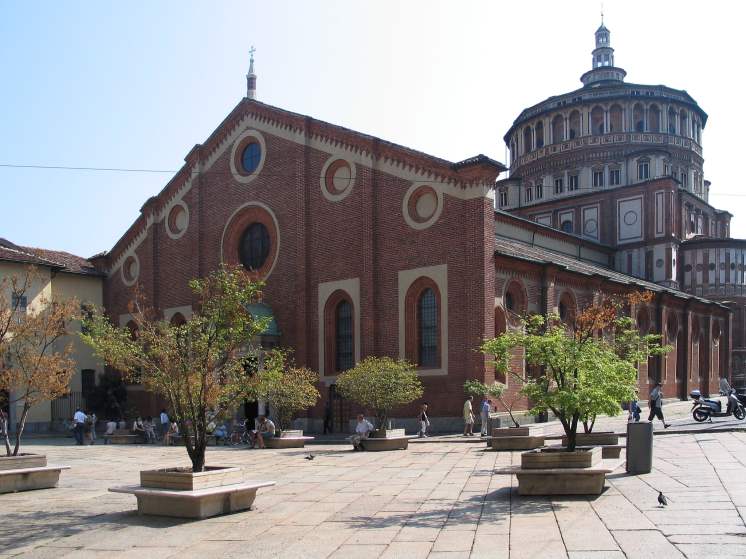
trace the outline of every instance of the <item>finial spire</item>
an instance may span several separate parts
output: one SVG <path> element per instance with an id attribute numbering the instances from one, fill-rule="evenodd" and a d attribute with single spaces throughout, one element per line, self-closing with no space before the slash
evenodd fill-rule
<path id="1" fill-rule="evenodd" d="M 603 27 L 604 23 L 604 17 L 603 6 L 603 2 L 601 2 L 601 24 Z"/>
<path id="2" fill-rule="evenodd" d="M 247 79 L 247 97 L 250 99 L 256 99 L 256 85 L 257 77 L 254 71 L 254 54 L 256 50 L 253 44 L 249 50 L 250 58 L 250 63 L 248 73 L 246 77 Z"/>

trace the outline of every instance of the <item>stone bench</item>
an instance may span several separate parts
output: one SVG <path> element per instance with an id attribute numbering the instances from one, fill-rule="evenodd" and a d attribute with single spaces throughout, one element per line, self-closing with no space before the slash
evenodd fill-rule
<path id="1" fill-rule="evenodd" d="M 53 488 L 57 486 L 59 481 L 60 472 L 70 468 L 69 466 L 53 465 L 47 465 L 45 466 L 0 470 L 0 494 L 6 493 L 39 489 Z"/>
<path id="2" fill-rule="evenodd" d="M 605 483 L 605 476 L 613 470 L 597 467 L 589 468 L 566 468 L 544 469 L 520 469 L 510 472 L 515 474 L 518 480 L 518 494 L 524 496 L 555 495 L 597 495 L 602 493 Z"/>
<path id="3" fill-rule="evenodd" d="M 255 499 L 258 489 L 275 485 L 275 481 L 245 481 L 241 483 L 194 490 L 182 490 L 149 488 L 136 485 L 109 488 L 109 492 L 131 494 L 136 496 L 139 515 L 154 515 L 185 518 L 202 519 L 222 514 L 226 514 L 250 509 Z"/>
<path id="4" fill-rule="evenodd" d="M 398 437 L 380 438 L 373 438 L 373 437 L 362 439 L 360 443 L 364 450 L 369 451 L 379 451 L 402 450 L 406 450 L 410 439 L 415 438 L 414 436 L 396 436 Z"/>
<path id="5" fill-rule="evenodd" d="M 315 437 L 311 436 L 282 436 L 278 437 L 264 438 L 265 447 L 272 449 L 299 448 L 303 448 L 306 442 L 314 440 Z"/>

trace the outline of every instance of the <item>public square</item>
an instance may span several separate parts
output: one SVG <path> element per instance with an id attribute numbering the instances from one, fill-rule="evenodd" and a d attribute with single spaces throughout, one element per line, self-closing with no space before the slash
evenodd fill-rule
<path id="1" fill-rule="evenodd" d="M 520 454 L 488 451 L 485 444 L 465 441 L 414 443 L 405 451 L 358 453 L 341 444 L 325 444 L 285 450 L 249 450 L 239 447 L 209 447 L 208 465 L 241 465 L 246 479 L 275 480 L 278 485 L 259 491 L 253 510 L 196 522 L 137 515 L 133 496 L 110 493 L 108 487 L 137 482 L 140 469 L 188 463 L 184 448 L 138 445 L 72 447 L 69 439 L 29 441 L 26 450 L 45 453 L 50 462 L 69 465 L 57 489 L 2 495 L 3 521 L 0 525 L 0 557 L 77 558 L 255 557 L 360 558 L 520 558 L 723 557 L 746 556 L 746 485 L 746 432 L 696 432 L 655 436 L 653 473 L 628 477 L 620 460 L 607 479 L 607 489 L 600 497 L 522 497 L 517 494 L 515 478 L 495 471 L 519 462 Z M 666 407 L 676 430 L 690 428 L 684 403 Z M 658 506 L 656 493 L 661 489 L 670 501 L 666 509 Z M 618 429 L 623 428 L 624 416 L 605 422 Z M 715 422 L 704 430 L 723 425 Z"/>

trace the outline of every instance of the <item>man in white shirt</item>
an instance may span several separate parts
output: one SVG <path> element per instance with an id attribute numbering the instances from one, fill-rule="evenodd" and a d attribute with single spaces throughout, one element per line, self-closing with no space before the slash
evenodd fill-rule
<path id="1" fill-rule="evenodd" d="M 117 423 L 113 419 L 109 419 L 106 424 L 106 430 L 104 434 L 104 444 L 109 444 L 111 435 L 112 437 L 117 428 Z"/>
<path id="2" fill-rule="evenodd" d="M 261 415 L 256 429 L 254 435 L 255 438 L 252 442 L 252 449 L 257 442 L 260 449 L 265 448 L 265 440 L 275 436 L 276 428 L 274 423 L 270 419 L 263 415 Z"/>
<path id="3" fill-rule="evenodd" d="M 350 438 L 354 450 L 364 450 L 361 444 L 361 440 L 369 438 L 370 433 L 374 430 L 374 426 L 367 420 L 365 418 L 363 414 L 358 414 L 355 433 Z"/>
<path id="4" fill-rule="evenodd" d="M 83 436 L 85 425 L 86 420 L 86 416 L 84 412 L 79 408 L 75 412 L 73 419 L 74 427 L 73 432 L 75 440 L 77 445 L 83 445 Z"/>

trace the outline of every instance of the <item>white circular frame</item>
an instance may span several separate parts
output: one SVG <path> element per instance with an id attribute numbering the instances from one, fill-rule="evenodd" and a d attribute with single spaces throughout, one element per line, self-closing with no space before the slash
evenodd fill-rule
<path id="1" fill-rule="evenodd" d="M 189 227 L 190 219 L 190 215 L 188 207 L 181 199 L 168 207 L 164 217 L 166 234 L 173 240 L 178 239 L 183 236 Z M 185 211 L 186 223 L 183 229 L 177 232 L 171 230 L 170 225 L 170 215 L 176 206 L 180 206 Z"/>
<path id="2" fill-rule="evenodd" d="M 247 184 L 254 180 L 261 171 L 266 159 L 266 143 L 262 134 L 254 129 L 250 129 L 243 132 L 234 142 L 231 150 L 230 159 L 230 169 L 234 179 L 241 184 Z M 252 138 L 260 145 L 261 151 L 261 155 L 259 163 L 256 169 L 251 174 L 247 175 L 242 174 L 236 166 L 236 162 L 237 150 L 246 138 Z"/>
<path id="3" fill-rule="evenodd" d="M 425 181 L 423 182 L 416 182 L 412 184 L 403 197 L 402 206 L 402 214 L 407 225 L 416 230 L 423 230 L 428 228 L 434 224 L 439 218 L 442 212 L 444 203 L 442 191 L 432 184 Z M 437 205 L 435 210 L 431 216 L 426 221 L 420 222 L 413 220 L 409 214 L 409 200 L 416 190 L 424 186 L 431 188 L 436 194 Z"/>
<path id="4" fill-rule="evenodd" d="M 135 252 L 131 252 L 125 256 L 120 267 L 120 275 L 123 283 L 127 286 L 131 286 L 135 285 L 138 279 L 141 268 L 139 258 Z M 131 280 L 128 279 L 125 271 L 125 267 L 131 256 L 134 260 L 137 268 L 137 272 Z"/>
<path id="5" fill-rule="evenodd" d="M 348 196 L 352 191 L 354 189 L 356 176 L 356 165 L 348 159 L 337 155 L 333 155 L 328 158 L 321 170 L 320 183 L 322 195 L 331 202 L 339 202 Z M 334 193 L 329 191 L 326 184 L 326 174 L 331 165 L 339 160 L 344 161 L 350 169 L 350 179 L 348 187 L 340 193 Z"/>
<path id="6" fill-rule="evenodd" d="M 258 207 L 263 209 L 268 212 L 273 221 L 275 227 L 277 244 L 275 251 L 276 255 L 271 267 L 261 279 L 265 281 L 270 277 L 278 262 L 280 257 L 281 239 L 281 234 L 278 220 L 274 212 L 266 205 L 260 202 L 248 202 L 238 207 L 229 217 L 226 221 L 221 237 L 220 246 L 220 260 L 223 264 L 223 248 L 225 235 L 227 230 L 235 216 L 244 209 L 248 207 Z"/>

